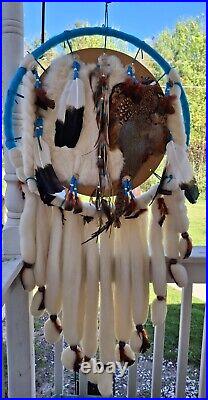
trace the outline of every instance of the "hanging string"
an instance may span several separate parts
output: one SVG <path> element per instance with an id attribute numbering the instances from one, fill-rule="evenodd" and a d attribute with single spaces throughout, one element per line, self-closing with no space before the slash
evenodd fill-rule
<path id="1" fill-rule="evenodd" d="M 163 75 L 162 73 L 162 77 L 161 75 L 160 78 L 159 78 L 154 82 L 158 83 L 166 74 L 166 71 Z"/>
<path id="2" fill-rule="evenodd" d="M 108 28 L 108 5 L 112 2 L 105 2 L 105 14 L 104 27 L 107 28 Z M 104 48 L 106 48 L 107 40 L 107 36 L 105 36 Z"/>
<path id="3" fill-rule="evenodd" d="M 42 2 L 42 17 L 41 32 L 41 43 L 42 45 L 45 41 L 45 2 Z"/>
<path id="4" fill-rule="evenodd" d="M 66 40 L 66 41 L 71 53 L 73 52 L 72 45 L 71 41 L 70 43 L 69 40 Z"/>
<path id="5" fill-rule="evenodd" d="M 134 58 L 134 60 L 136 60 L 139 53 L 140 51 L 141 53 L 141 57 L 143 60 L 143 50 L 140 48 L 139 47 Z"/>

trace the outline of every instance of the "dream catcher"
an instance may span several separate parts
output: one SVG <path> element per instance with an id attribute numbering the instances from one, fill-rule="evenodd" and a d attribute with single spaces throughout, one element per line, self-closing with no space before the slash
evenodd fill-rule
<path id="1" fill-rule="evenodd" d="M 21 277 L 24 288 L 30 291 L 37 287 L 31 305 L 31 313 L 35 316 L 41 316 L 45 311 L 50 315 L 44 326 L 46 340 L 55 344 L 63 334 L 68 346 L 62 352 L 62 364 L 69 369 L 78 371 L 83 361 L 91 363 L 96 356 L 107 366 L 109 362 L 119 361 L 132 366 L 138 353 L 144 353 L 150 346 L 145 326 L 148 314 L 149 300 L 150 265 L 155 298 L 151 306 L 151 317 L 153 325 L 163 324 L 166 316 L 167 268 L 177 284 L 183 288 L 187 283 L 187 273 L 180 260 L 190 256 L 192 246 L 188 231 L 189 224 L 185 202 L 185 197 L 194 204 L 198 196 L 198 191 L 188 159 L 187 148 L 189 137 L 189 116 L 186 98 L 178 74 L 165 60 L 146 44 L 133 37 L 109 28 L 85 28 L 68 31 L 50 40 L 26 57 L 15 75 L 8 92 L 5 111 L 6 144 L 24 194 L 25 200 L 20 225 L 20 242 L 23 265 Z M 166 94 L 145 67 L 128 56 L 112 50 L 86 49 L 55 59 L 41 78 L 37 72 L 37 60 L 45 51 L 61 42 L 78 36 L 96 34 L 124 39 L 144 50 L 160 64 L 167 76 Z M 12 129 L 12 106 L 21 80 L 23 85 L 23 130 L 21 147 L 16 145 Z M 164 170 L 158 184 L 138 196 L 134 195 L 134 188 L 146 181 L 166 155 Z M 101 394 L 108 397 L 112 392 L 112 376 L 105 369 L 102 374 L 88 374 L 89 381 L 96 383 Z M 90 201 L 82 201 L 82 194 L 90 196 Z"/>

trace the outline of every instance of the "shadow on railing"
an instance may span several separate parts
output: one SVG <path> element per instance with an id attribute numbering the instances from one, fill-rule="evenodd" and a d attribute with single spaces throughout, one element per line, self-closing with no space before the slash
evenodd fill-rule
<path id="1" fill-rule="evenodd" d="M 204 313 L 204 304 L 192 305 L 192 292 L 194 283 L 205 283 L 205 247 L 194 247 L 191 259 L 184 260 L 184 265 L 187 269 L 189 284 L 181 293 L 181 305 L 169 306 L 168 314 L 173 317 L 166 319 L 166 324 L 154 328 L 154 338 L 153 355 L 141 356 L 121 379 L 116 375 L 114 381 L 115 397 L 150 397 L 154 398 L 165 397 L 175 397 L 179 398 L 190 397 L 206 398 L 205 385 L 205 321 L 203 329 L 199 326 L 197 331 L 191 332 L 191 341 L 194 334 L 197 339 L 194 344 L 201 355 L 200 368 L 200 375 L 196 369 L 188 367 L 189 346 L 191 319 L 197 324 L 196 315 L 193 311 L 200 306 L 200 313 Z M 22 265 L 20 258 L 3 262 L 3 302 L 5 309 L 6 332 L 4 327 L 5 348 L 8 354 L 3 359 L 6 368 L 3 397 L 54 397 L 79 395 L 85 398 L 89 393 L 97 395 L 96 388 L 92 385 L 88 386 L 86 376 L 82 374 L 64 373 L 60 358 L 63 346 L 63 340 L 56 344 L 53 357 L 52 347 L 44 342 L 43 335 L 39 335 L 39 347 L 36 346 L 36 356 L 34 352 L 34 332 L 33 319 L 29 312 L 29 304 L 31 295 L 24 291 L 20 282 L 19 275 Z M 164 340 L 170 338 L 169 329 L 171 323 L 178 324 L 180 308 L 180 314 L 177 363 L 164 361 Z M 37 363 L 41 364 L 40 373 L 35 375 L 35 355 Z M 47 355 L 54 364 L 54 371 L 47 364 Z M 171 277 L 167 274 L 167 282 L 172 282 Z M 41 327 L 41 320 L 34 325 Z M 174 308 L 174 314 L 170 311 Z"/>

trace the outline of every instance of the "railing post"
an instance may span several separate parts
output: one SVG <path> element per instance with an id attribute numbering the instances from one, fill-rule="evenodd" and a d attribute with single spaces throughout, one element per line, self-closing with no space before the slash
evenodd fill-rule
<path id="1" fill-rule="evenodd" d="M 20 62 L 23 58 L 24 50 L 23 21 L 23 2 L 3 2 L 3 10 L 2 51 L 3 55 L 3 92 L 4 100 L 9 83 L 13 76 Z M 5 199 L 5 203 L 7 210 L 7 221 L 3 230 L 3 253 L 5 257 L 10 258 L 20 254 L 19 243 L 19 221 L 22 210 L 23 204 L 20 191 L 19 192 L 15 171 L 9 160 L 7 150 L 4 151 L 5 159 L 5 176 L 4 178 L 7 184 Z M 22 118 L 21 120 L 20 104 L 15 106 L 13 114 L 13 125 L 16 136 L 21 136 Z"/>
<path id="2" fill-rule="evenodd" d="M 188 355 L 189 346 L 190 330 L 191 319 L 192 299 L 192 292 L 193 286 L 191 282 L 186 287 L 182 289 L 182 299 L 180 317 L 179 338 L 178 351 L 177 366 L 176 389 L 176 398 L 185 398 L 186 382 L 187 375 Z"/>
<path id="3" fill-rule="evenodd" d="M 164 343 L 165 327 L 165 323 L 162 324 L 154 327 L 154 342 L 153 357 L 152 376 L 151 393 L 151 397 L 154 398 L 161 398 L 162 378 L 163 354 L 164 354 Z"/>
<path id="4" fill-rule="evenodd" d="M 200 370 L 199 389 L 199 398 L 206 398 L 206 310 L 205 308 L 204 320 L 203 335 L 202 344 L 201 355 Z"/>
<path id="5" fill-rule="evenodd" d="M 29 304 L 30 296 L 23 288 L 19 276 L 18 276 L 9 288 L 5 305 L 6 311 L 6 327 L 7 349 L 8 375 L 8 397 L 13 398 L 35 398 L 35 370 L 34 347 L 34 340 L 33 336 L 34 330 L 33 323 L 33 319 L 29 311 Z"/>
<path id="6" fill-rule="evenodd" d="M 54 384 L 55 396 L 58 397 L 62 395 L 63 389 L 63 365 L 61 361 L 61 355 L 63 348 L 63 338 L 61 338 L 61 340 L 55 344 L 54 349 Z"/>
<path id="7" fill-rule="evenodd" d="M 134 364 L 128 368 L 128 390 L 127 397 L 130 398 L 136 398 L 137 396 L 137 373 L 138 357 L 136 357 Z"/>

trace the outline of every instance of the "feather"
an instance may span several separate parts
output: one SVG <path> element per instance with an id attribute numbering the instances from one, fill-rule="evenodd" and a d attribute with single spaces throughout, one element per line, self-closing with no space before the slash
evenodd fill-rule
<path id="1" fill-rule="evenodd" d="M 170 114 L 174 114 L 175 112 L 174 106 L 171 104 L 175 101 L 176 97 L 175 95 L 169 96 L 165 95 L 167 96 L 160 97 L 158 101 L 158 106 L 157 110 L 158 114 L 165 115 Z"/>
<path id="2" fill-rule="evenodd" d="M 182 190 L 184 190 L 185 197 L 186 197 L 188 201 L 192 204 L 194 204 L 196 203 L 199 196 L 199 190 L 195 180 L 194 178 L 191 182 L 184 184 L 186 183 L 181 184 L 180 186 Z"/>
<path id="3" fill-rule="evenodd" d="M 83 119 L 85 100 L 85 88 L 83 83 L 79 77 L 79 73 L 80 65 L 75 59 L 73 63 L 74 73 L 74 79 L 67 82 L 64 89 L 59 103 L 58 116 L 56 123 L 55 132 L 55 146 L 61 147 L 66 146 L 69 148 L 74 148 L 78 142 L 82 128 L 83 123 Z"/>
<path id="4" fill-rule="evenodd" d="M 66 195 L 65 206 L 65 210 L 70 211 L 72 211 L 75 205 L 75 201 L 73 193 L 72 193 L 68 190 Z"/>
<path id="5" fill-rule="evenodd" d="M 35 88 L 35 93 L 36 99 L 35 104 L 40 108 L 45 109 L 43 110 L 48 110 L 48 108 L 53 109 L 55 108 L 55 104 L 54 100 L 51 99 L 47 97 L 47 94 L 45 90 L 41 88 Z"/>
<path id="6" fill-rule="evenodd" d="M 84 85 L 80 78 L 77 78 L 72 81 L 70 86 L 68 95 L 66 99 L 66 104 L 68 108 L 69 106 L 78 110 L 78 109 L 83 108 L 85 104 L 85 100 Z"/>
<path id="7" fill-rule="evenodd" d="M 82 128 L 84 111 L 84 107 L 82 107 L 78 109 L 74 108 L 70 108 L 66 110 L 65 115 L 65 119 L 63 123 L 61 120 L 57 119 L 56 123 L 55 138 L 55 146 L 61 147 L 66 146 L 69 148 L 74 148 L 76 145 L 79 139 Z"/>
<path id="8" fill-rule="evenodd" d="M 48 163 L 44 168 L 38 167 L 35 174 L 36 176 L 38 190 L 42 201 L 45 203 L 43 204 L 51 205 L 51 202 L 56 198 L 54 194 L 58 192 L 63 192 L 64 188 L 59 181 L 54 170 L 52 165 Z"/>

